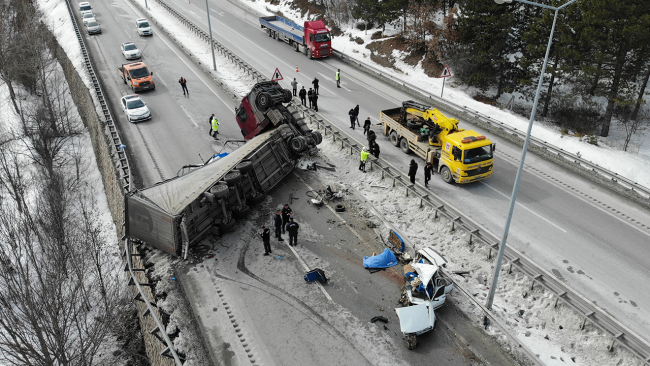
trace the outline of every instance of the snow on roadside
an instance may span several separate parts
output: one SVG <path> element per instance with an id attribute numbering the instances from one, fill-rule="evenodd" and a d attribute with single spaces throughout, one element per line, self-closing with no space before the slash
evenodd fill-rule
<path id="1" fill-rule="evenodd" d="M 602 143 L 598 146 L 591 145 L 574 136 L 562 135 L 557 127 L 540 121 L 538 114 L 531 135 L 570 152 L 630 179 L 646 187 L 650 187 L 650 142 L 641 131 L 636 134 L 640 136 L 634 139 L 627 153 L 620 149 L 624 133 L 621 127 L 613 123 L 609 138 L 599 138 Z M 412 66 L 397 59 L 396 66 L 401 72 L 380 65 L 370 60 L 370 51 L 366 47 L 371 41 L 371 35 L 378 30 L 373 28 L 367 32 L 358 29 L 352 24 L 343 31 L 345 35 L 333 38 L 332 44 L 335 49 L 358 61 L 369 64 L 385 73 L 439 96 L 442 89 L 442 79 L 428 77 L 420 65 Z M 444 98 L 455 104 L 468 107 L 524 132 L 527 130 L 529 117 L 516 115 L 510 111 L 479 102 L 473 99 L 474 94 L 465 86 L 454 86 L 454 78 L 450 77 L 445 83 Z M 301 19 L 299 12 L 290 8 L 291 1 L 284 1 L 279 5 L 272 5 L 266 1 L 238 0 L 259 12 L 270 15 L 278 11 L 299 24 L 306 20 L 312 20 L 315 16 L 308 14 Z M 395 34 L 400 31 L 387 26 L 387 35 Z M 532 101 L 517 100 L 517 103 L 531 107 Z M 356 37 L 363 39 L 364 43 L 360 45 L 355 42 Z M 455 65 L 449 65 L 453 76 Z"/>

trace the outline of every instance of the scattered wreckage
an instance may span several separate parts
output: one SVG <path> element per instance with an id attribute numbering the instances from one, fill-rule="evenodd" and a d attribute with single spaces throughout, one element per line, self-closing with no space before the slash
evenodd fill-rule
<path id="1" fill-rule="evenodd" d="M 217 154 L 204 164 L 184 167 L 177 176 L 149 187 L 128 192 L 125 197 L 126 234 L 130 239 L 139 240 L 170 254 L 187 258 L 189 249 L 207 234 L 220 235 L 235 228 L 235 218 L 244 217 L 250 212 L 250 207 L 264 200 L 267 193 L 292 171 L 302 157 L 317 153 L 317 146 L 322 140 L 320 133 L 309 129 L 297 109 L 290 104 L 283 105 L 291 102 L 291 91 L 281 88 L 276 82 L 263 82 L 255 85 L 250 93 L 246 95 L 237 111 L 237 120 L 247 143 L 228 154 Z"/>

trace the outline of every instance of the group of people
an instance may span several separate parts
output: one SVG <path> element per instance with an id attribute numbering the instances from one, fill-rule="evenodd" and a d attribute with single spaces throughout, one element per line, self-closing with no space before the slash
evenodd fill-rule
<path id="1" fill-rule="evenodd" d="M 424 181 L 425 187 L 428 186 L 428 182 L 429 182 L 434 172 L 433 167 L 431 162 L 427 162 L 425 165 L 424 170 Z M 412 159 L 410 163 L 408 174 L 410 179 L 411 183 L 415 184 L 415 179 L 418 168 L 418 164 L 416 163 L 414 159 Z"/>
<path id="2" fill-rule="evenodd" d="M 281 235 L 288 232 L 289 238 L 289 246 L 297 246 L 297 237 L 299 225 L 294 219 L 292 215 L 293 214 L 292 210 L 288 204 L 285 204 L 282 209 L 277 210 L 277 211 L 273 218 L 275 230 L 275 238 L 280 242 L 284 241 Z M 272 251 L 270 245 L 270 229 L 262 225 L 260 235 L 263 241 L 265 251 L 264 255 L 269 255 Z"/>
<path id="3" fill-rule="evenodd" d="M 306 106 L 306 98 L 309 102 L 309 108 L 313 109 L 318 112 L 319 85 L 319 81 L 317 77 L 312 81 L 313 89 L 311 88 L 307 91 L 303 85 L 298 94 L 301 100 L 302 105 Z M 298 83 L 295 77 L 291 83 L 293 91 L 293 96 L 297 96 L 296 95 Z"/>

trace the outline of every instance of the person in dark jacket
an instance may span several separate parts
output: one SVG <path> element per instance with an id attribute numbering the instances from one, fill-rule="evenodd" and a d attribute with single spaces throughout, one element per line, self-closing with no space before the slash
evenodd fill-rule
<path id="1" fill-rule="evenodd" d="M 309 108 L 313 108 L 313 96 L 314 92 L 312 88 L 311 87 L 307 93 L 307 95 L 309 103 Z"/>
<path id="2" fill-rule="evenodd" d="M 408 175 L 409 175 L 411 183 L 415 184 L 415 179 L 418 168 L 418 164 L 416 163 L 414 159 L 412 159 L 410 163 Z"/>
<path id="3" fill-rule="evenodd" d="M 317 96 L 319 93 L 319 79 L 316 78 L 316 76 L 312 82 L 312 83 L 314 87 L 314 91 Z"/>
<path id="4" fill-rule="evenodd" d="M 185 78 L 181 77 L 179 80 L 179 82 L 181 85 L 183 91 L 183 95 L 186 95 L 186 91 L 187 92 L 187 96 L 189 96 L 189 90 L 187 88 L 187 82 Z"/>
<path id="5" fill-rule="evenodd" d="M 267 256 L 272 252 L 270 245 L 270 230 L 263 225 L 261 227 L 262 231 L 261 231 L 260 235 L 263 241 L 264 247 L 265 252 L 264 255 Z"/>
<path id="6" fill-rule="evenodd" d="M 370 130 L 371 131 L 368 131 L 367 137 L 368 145 L 371 145 L 375 142 L 376 138 L 376 134 L 374 131 Z"/>
<path id="7" fill-rule="evenodd" d="M 289 204 L 285 204 L 283 208 L 281 209 L 282 219 L 282 232 L 285 233 L 285 227 L 289 222 L 290 215 L 292 214 L 292 210 L 289 206 Z"/>
<path id="8" fill-rule="evenodd" d="M 315 91 L 312 97 L 313 101 L 313 106 L 315 111 L 318 112 L 318 106 L 317 102 L 318 98 L 318 95 Z"/>
<path id="9" fill-rule="evenodd" d="M 378 159 L 380 154 L 380 150 L 379 145 L 375 142 L 377 141 L 373 141 L 370 147 L 371 151 L 372 154 Z"/>
<path id="10" fill-rule="evenodd" d="M 354 113 L 354 120 L 355 120 L 358 127 L 361 127 L 360 123 L 358 119 L 359 111 L 359 105 L 355 105 L 357 106 L 353 109 Z"/>
<path id="11" fill-rule="evenodd" d="M 297 235 L 299 227 L 298 223 L 294 221 L 293 217 L 291 217 L 289 222 L 286 226 L 286 230 L 288 231 L 289 235 L 289 245 L 296 246 L 297 244 Z"/>
<path id="12" fill-rule="evenodd" d="M 306 106 L 306 100 L 307 90 L 306 92 L 304 85 L 301 90 L 299 92 L 299 96 L 301 100 L 301 102 L 303 106 Z"/>
<path id="13" fill-rule="evenodd" d="M 432 166 L 431 162 L 427 162 L 427 163 L 424 168 L 424 182 L 425 186 L 428 186 L 428 182 L 430 181 L 432 173 L 433 173 Z"/>
<path id="14" fill-rule="evenodd" d="M 363 129 L 365 130 L 363 131 L 364 135 L 366 135 L 370 129 L 371 125 L 371 121 L 369 116 L 364 122 Z"/>
<path id="15" fill-rule="evenodd" d="M 355 129 L 355 122 L 354 109 L 350 109 L 349 113 L 348 114 L 350 119 L 351 127 L 349 128 Z"/>
<path id="16" fill-rule="evenodd" d="M 282 217 L 281 212 L 279 209 L 275 215 L 274 215 L 275 235 L 278 240 L 279 241 L 283 241 L 282 237 L 281 236 L 283 230 L 282 229 Z"/>

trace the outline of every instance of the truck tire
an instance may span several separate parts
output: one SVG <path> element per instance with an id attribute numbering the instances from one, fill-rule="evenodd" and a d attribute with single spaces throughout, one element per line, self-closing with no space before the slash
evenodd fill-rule
<path id="1" fill-rule="evenodd" d="M 243 174 L 244 174 L 254 169 L 253 164 L 251 161 L 243 161 L 236 165 L 235 169 L 236 169 Z"/>
<path id="2" fill-rule="evenodd" d="M 267 28 L 267 32 L 269 37 L 272 37 L 273 36 L 273 32 L 272 30 Z"/>
<path id="3" fill-rule="evenodd" d="M 300 48 L 298 43 L 296 42 L 294 42 L 294 48 L 296 52 L 300 52 Z"/>
<path id="4" fill-rule="evenodd" d="M 251 210 L 249 206 L 245 206 L 245 208 L 241 210 L 233 210 L 233 216 L 237 218 L 243 218 L 250 214 Z"/>
<path id="5" fill-rule="evenodd" d="M 276 40 L 279 41 L 283 41 L 283 39 L 281 38 L 283 38 L 280 34 L 276 32 Z"/>
<path id="6" fill-rule="evenodd" d="M 249 203 L 251 205 L 256 205 L 264 201 L 266 197 L 267 196 L 263 193 L 262 193 L 258 195 L 250 198 L 247 198 L 247 203 Z"/>
<path id="7" fill-rule="evenodd" d="M 416 121 L 407 121 L 407 127 L 411 129 L 417 129 L 419 130 L 422 126 L 422 122 Z"/>
<path id="8" fill-rule="evenodd" d="M 223 177 L 224 181 L 229 185 L 227 186 L 232 186 L 236 184 L 242 180 L 242 176 L 240 172 L 238 171 L 232 171 L 230 172 Z"/>
<path id="9" fill-rule="evenodd" d="M 306 140 L 302 136 L 298 136 L 290 140 L 289 144 L 292 151 L 296 153 L 300 153 L 304 148 L 306 144 Z"/>
<path id="10" fill-rule="evenodd" d="M 230 219 L 227 223 L 218 225 L 219 232 L 222 234 L 226 232 L 230 231 L 234 229 L 236 225 L 236 222 L 234 218 L 230 218 Z"/>
<path id="11" fill-rule="evenodd" d="M 227 186 L 222 184 L 217 184 L 210 189 L 210 193 L 212 194 L 217 198 L 222 198 L 228 196 L 229 192 L 229 190 Z"/>
<path id="12" fill-rule="evenodd" d="M 443 166 L 441 169 L 441 173 L 440 174 L 443 181 L 449 184 L 451 184 L 454 182 L 453 175 L 450 170 L 447 166 Z"/>
<path id="13" fill-rule="evenodd" d="M 310 49 L 307 49 L 307 56 L 309 59 L 313 59 L 313 57 L 312 53 Z"/>
<path id="14" fill-rule="evenodd" d="M 313 138 L 317 146 L 318 145 L 321 143 L 322 143 L 323 138 L 321 133 L 318 131 L 312 131 L 311 133 Z"/>
<path id="15" fill-rule="evenodd" d="M 272 107 L 274 104 L 272 97 L 268 92 L 262 92 L 257 95 L 256 99 L 256 103 L 259 109 L 260 109 L 265 111 Z"/>
<path id="16" fill-rule="evenodd" d="M 291 91 L 287 89 L 283 89 L 284 98 L 283 101 L 285 103 L 290 103 L 293 99 L 293 95 Z"/>
<path id="17" fill-rule="evenodd" d="M 400 143 L 400 140 L 396 131 L 392 131 L 390 134 L 390 140 L 393 146 L 398 147 L 399 147 Z"/>
<path id="18" fill-rule="evenodd" d="M 405 154 L 409 154 L 410 152 L 408 141 L 406 138 L 402 138 L 401 140 L 400 138 L 400 148 Z"/>

